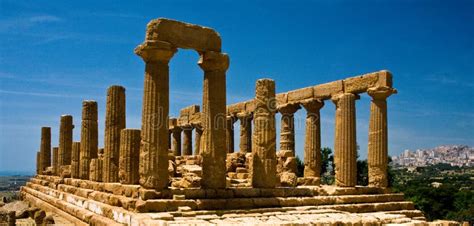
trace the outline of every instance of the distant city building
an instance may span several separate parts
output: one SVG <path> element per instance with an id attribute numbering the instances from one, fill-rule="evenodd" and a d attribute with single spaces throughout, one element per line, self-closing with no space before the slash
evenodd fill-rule
<path id="1" fill-rule="evenodd" d="M 450 164 L 452 166 L 474 166 L 474 148 L 470 147 L 466 145 L 446 145 L 442 146 L 439 146 L 432 149 L 418 149 L 415 151 L 405 150 L 398 156 L 392 156 L 392 165 L 402 167 L 420 167 L 442 163 Z"/>

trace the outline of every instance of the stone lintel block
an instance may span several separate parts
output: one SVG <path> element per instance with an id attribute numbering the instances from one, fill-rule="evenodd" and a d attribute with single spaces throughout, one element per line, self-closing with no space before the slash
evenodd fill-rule
<path id="1" fill-rule="evenodd" d="M 238 103 L 232 104 L 227 106 L 227 114 L 233 115 L 238 113 L 246 111 L 245 110 L 245 102 L 240 102 Z"/>
<path id="2" fill-rule="evenodd" d="M 288 93 L 278 93 L 280 94 L 276 94 L 276 97 L 277 105 L 281 105 L 289 103 L 288 102 Z"/>
<path id="3" fill-rule="evenodd" d="M 200 106 L 198 105 L 192 105 L 181 109 L 180 112 L 180 116 L 189 116 L 194 114 L 200 112 Z"/>
<path id="4" fill-rule="evenodd" d="M 189 123 L 193 125 L 200 125 L 201 123 L 201 114 L 200 112 L 196 112 L 189 116 Z"/>
<path id="5" fill-rule="evenodd" d="M 248 100 L 250 101 L 246 101 L 245 104 L 245 111 L 248 112 L 254 112 L 255 108 L 255 105 L 253 100 Z"/>
<path id="6" fill-rule="evenodd" d="M 321 99 L 327 99 L 331 98 L 331 96 L 335 94 L 344 92 L 343 80 L 337 80 L 339 81 L 335 81 L 327 83 L 314 86 L 313 87 L 313 92 L 314 98 Z"/>
<path id="7" fill-rule="evenodd" d="M 185 115 L 187 116 L 180 116 L 177 120 L 177 122 L 178 126 L 182 127 L 187 126 L 189 126 L 190 123 L 189 116 Z"/>
<path id="8" fill-rule="evenodd" d="M 368 88 L 380 86 L 387 87 L 392 87 L 392 77 L 390 71 L 382 70 L 384 71 L 375 72 L 362 75 L 344 79 L 344 91 L 351 93 L 361 93 L 366 92 Z"/>
<path id="9" fill-rule="evenodd" d="M 178 119 L 176 118 L 169 118 L 169 129 L 171 130 L 175 129 L 178 125 Z"/>
<path id="10" fill-rule="evenodd" d="M 288 102 L 298 102 L 307 99 L 313 98 L 313 92 L 314 94 L 313 87 L 305 87 L 307 88 L 296 89 L 298 90 L 293 90 L 288 92 Z"/>
<path id="11" fill-rule="evenodd" d="M 217 32 L 210 28 L 187 23 L 164 18 L 160 18 L 150 21 L 147 26 L 146 40 L 159 40 L 169 42 L 179 48 L 194 49 L 200 52 L 207 51 L 212 51 L 221 52 L 221 40 L 220 36 Z"/>

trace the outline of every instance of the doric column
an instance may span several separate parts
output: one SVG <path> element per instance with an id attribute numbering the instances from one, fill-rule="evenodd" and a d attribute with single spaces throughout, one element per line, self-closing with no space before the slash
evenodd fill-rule
<path id="1" fill-rule="evenodd" d="M 201 126 L 199 125 L 193 125 L 195 133 L 195 138 L 194 151 L 194 155 L 199 155 L 200 153 L 201 142 L 201 138 L 203 131 Z"/>
<path id="2" fill-rule="evenodd" d="M 58 176 L 59 174 L 59 167 L 58 156 L 59 148 L 57 147 L 53 147 L 52 150 L 52 174 Z"/>
<path id="3" fill-rule="evenodd" d="M 269 79 L 259 79 L 256 83 L 254 121 L 252 152 L 251 172 L 252 176 L 252 186 L 258 188 L 272 188 L 276 186 L 276 141 L 275 114 L 276 110 L 275 91 L 275 84 L 273 80 Z"/>
<path id="4" fill-rule="evenodd" d="M 41 152 L 38 151 L 36 154 L 36 173 L 37 175 L 41 174 Z"/>
<path id="5" fill-rule="evenodd" d="M 97 101 L 88 100 L 84 101 L 83 100 L 82 117 L 80 149 L 80 178 L 87 180 L 89 179 L 90 168 L 90 161 L 98 156 L 98 116 Z"/>
<path id="6" fill-rule="evenodd" d="M 387 175 L 388 153 L 388 140 L 387 117 L 387 105 L 386 98 L 397 92 L 395 89 L 388 87 L 375 87 L 373 88 L 369 88 L 367 92 L 372 98 L 370 110 L 369 132 L 368 151 L 368 172 L 369 186 L 378 187 L 387 187 L 388 185 Z"/>
<path id="7" fill-rule="evenodd" d="M 119 166 L 119 179 L 120 183 L 125 184 L 139 184 L 139 166 L 140 144 L 140 130 L 134 129 L 123 129 L 121 132 L 120 157 Z"/>
<path id="8" fill-rule="evenodd" d="M 192 142 L 192 131 L 193 127 L 189 126 L 186 126 L 182 127 L 183 134 L 182 149 L 182 155 L 192 155 L 192 147 L 193 149 Z"/>
<path id="9" fill-rule="evenodd" d="M 181 156 L 181 135 L 182 129 L 179 127 L 177 126 L 172 129 L 171 130 L 171 136 L 172 146 L 171 148 L 175 156 Z"/>
<path id="10" fill-rule="evenodd" d="M 203 93 L 203 102 L 202 104 L 203 110 L 201 114 L 201 120 L 203 128 L 203 133 L 202 138 L 203 140 L 200 153 L 202 157 L 202 178 L 201 185 L 205 188 L 225 188 L 226 184 L 226 150 L 225 152 L 226 140 L 225 124 L 226 118 L 226 71 L 229 65 L 229 57 L 225 54 L 213 51 L 200 53 L 200 58 L 198 64 L 204 71 Z"/>
<path id="11" fill-rule="evenodd" d="M 118 166 L 119 162 L 120 140 L 120 134 L 121 130 L 125 128 L 126 124 L 126 109 L 125 88 L 121 86 L 114 85 L 109 87 L 107 91 L 106 114 L 105 122 L 104 145 L 103 172 L 102 174 L 104 182 L 118 182 Z"/>
<path id="12" fill-rule="evenodd" d="M 334 157 L 335 167 L 335 180 L 337 186 L 346 187 L 352 187 L 356 185 L 357 181 L 357 159 L 356 136 L 356 118 L 355 101 L 359 97 L 351 93 L 344 93 L 331 97 L 336 107 L 335 130 L 335 143 L 334 147 L 335 151 Z"/>
<path id="13" fill-rule="evenodd" d="M 144 90 L 142 116 L 141 142 L 140 151 L 140 165 L 139 169 L 140 179 L 140 184 L 146 188 L 165 189 L 168 185 L 168 159 L 169 137 L 168 121 L 169 109 L 169 61 L 177 50 L 170 43 L 159 41 L 147 41 L 135 49 L 135 53 L 143 59 L 146 65 L 145 69 Z"/>
<path id="14" fill-rule="evenodd" d="M 49 127 L 42 127 L 41 130 L 41 143 L 40 147 L 41 159 L 41 174 L 43 174 L 43 171 L 47 169 L 46 168 L 51 166 L 51 128 Z"/>
<path id="15" fill-rule="evenodd" d="M 236 121 L 236 117 L 234 116 L 227 116 L 226 119 L 226 147 L 227 153 L 233 153 L 234 151 L 234 122 Z"/>
<path id="16" fill-rule="evenodd" d="M 70 165 L 71 163 L 72 141 L 73 143 L 73 127 L 74 129 L 73 121 L 73 117 L 70 115 L 62 115 L 60 119 L 59 143 L 58 156 L 58 170 L 63 166 Z M 59 175 L 61 172 L 58 171 Z"/>
<path id="17" fill-rule="evenodd" d="M 295 137 L 294 118 L 294 114 L 297 110 L 301 108 L 298 103 L 288 103 L 290 104 L 286 104 L 278 106 L 278 110 L 281 114 L 281 120 L 280 143 L 280 150 L 290 150 L 293 154 L 294 157 L 295 155 Z"/>
<path id="18" fill-rule="evenodd" d="M 100 182 L 102 181 L 103 163 L 103 159 L 99 158 L 92 158 L 90 162 L 90 168 L 89 166 L 90 171 L 89 176 L 89 180 L 94 181 Z"/>
<path id="19" fill-rule="evenodd" d="M 80 178 L 80 156 L 80 142 L 73 142 L 72 146 L 71 163 L 71 177 L 74 178 Z"/>
<path id="20" fill-rule="evenodd" d="M 240 152 L 244 153 L 248 153 L 252 151 L 252 124 L 253 114 L 249 112 L 243 112 L 237 114 L 237 118 L 239 119 L 240 123 L 240 145 L 239 143 Z"/>
<path id="21" fill-rule="evenodd" d="M 320 109 L 324 106 L 324 102 L 316 99 L 312 99 L 302 102 L 302 105 L 305 109 L 307 113 L 306 118 L 305 133 L 304 156 L 304 178 L 320 178 L 321 168 L 321 139 L 320 116 Z"/>

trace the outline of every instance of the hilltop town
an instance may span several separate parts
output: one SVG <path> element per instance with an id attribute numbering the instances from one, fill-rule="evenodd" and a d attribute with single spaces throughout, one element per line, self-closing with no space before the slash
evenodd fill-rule
<path id="1" fill-rule="evenodd" d="M 444 145 L 429 149 L 417 149 L 416 151 L 412 151 L 407 149 L 398 156 L 392 156 L 392 165 L 396 167 L 421 167 L 443 163 L 461 167 L 465 166 L 469 167 L 474 166 L 474 148 L 466 145 Z"/>

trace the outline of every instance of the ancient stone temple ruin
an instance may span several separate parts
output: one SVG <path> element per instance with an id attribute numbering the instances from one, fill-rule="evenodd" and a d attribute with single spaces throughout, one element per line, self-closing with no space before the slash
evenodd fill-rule
<path id="1" fill-rule="evenodd" d="M 96 100 L 85 100 L 82 104 L 82 118 L 80 127 L 74 127 L 71 114 L 60 116 L 59 147 L 51 148 L 51 127 L 41 127 L 41 143 L 37 158 L 37 174 L 21 191 L 22 198 L 31 204 L 47 211 L 56 213 L 78 225 L 99 225 L 120 224 L 143 225 L 190 224 L 283 224 L 291 223 L 314 224 L 321 223 L 367 225 L 386 223 L 423 222 L 423 213 L 414 209 L 413 203 L 404 200 L 403 194 L 392 193 L 387 182 L 388 149 L 387 144 L 387 98 L 397 92 L 392 86 L 392 75 L 387 71 L 379 71 L 322 84 L 317 84 L 283 93 L 275 93 L 275 87 L 278 83 L 270 79 L 257 79 L 254 99 L 228 105 L 226 99 L 226 71 L 229 67 L 229 56 L 222 52 L 220 35 L 212 29 L 167 19 L 156 19 L 147 24 L 145 41 L 134 50 L 145 63 L 145 71 L 141 129 L 126 128 L 125 87 L 112 85 L 107 91 L 104 148 L 98 147 L 98 108 Z M 198 66 L 203 70 L 203 104 L 185 107 L 176 118 L 169 115 L 169 63 L 178 48 L 196 50 L 199 54 Z M 369 186 L 357 186 L 356 102 L 365 92 L 371 97 L 368 149 Z M 335 185 L 321 185 L 321 135 L 320 110 L 324 107 L 335 107 L 335 137 L 334 141 Z M 304 150 L 304 177 L 297 177 L 294 116 L 297 111 L 306 111 Z M 234 123 L 240 123 L 240 150 L 234 150 Z M 72 132 L 74 128 L 80 128 L 81 136 L 74 142 Z M 276 115 L 281 114 L 281 128 L 276 128 Z M 277 145 L 277 129 L 280 130 L 280 141 Z"/>

